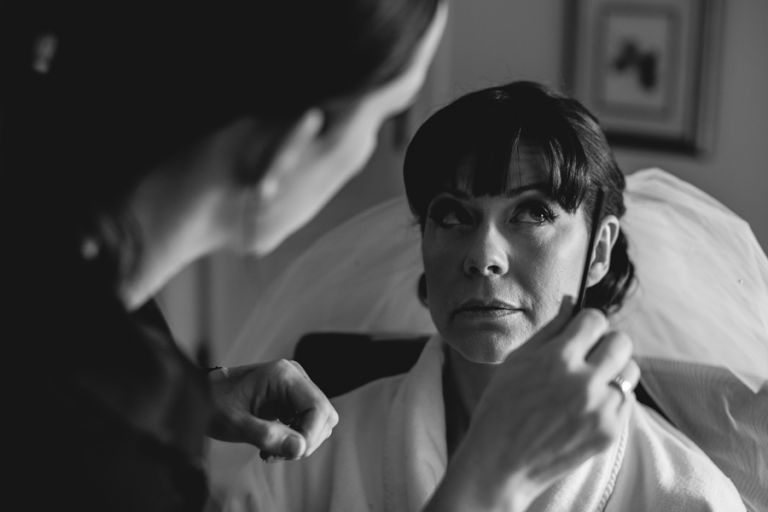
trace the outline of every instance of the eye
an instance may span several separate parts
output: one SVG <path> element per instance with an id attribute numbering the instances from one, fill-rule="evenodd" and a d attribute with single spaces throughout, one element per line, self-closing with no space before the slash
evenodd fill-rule
<path id="1" fill-rule="evenodd" d="M 429 208 L 429 214 L 430 219 L 443 228 L 448 228 L 466 225 L 470 225 L 473 221 L 471 214 L 457 200 L 446 198 L 441 198 L 434 201 Z"/>
<path id="2" fill-rule="evenodd" d="M 515 211 L 514 218 L 515 222 L 527 223 L 539 225 L 555 222 L 557 215 L 551 206 L 544 201 L 539 199 L 531 199 L 522 202 Z"/>

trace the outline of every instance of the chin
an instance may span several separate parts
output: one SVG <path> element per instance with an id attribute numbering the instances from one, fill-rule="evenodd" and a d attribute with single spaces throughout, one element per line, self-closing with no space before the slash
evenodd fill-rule
<path id="1" fill-rule="evenodd" d="M 462 336 L 461 337 L 445 338 L 447 344 L 455 351 L 468 361 L 473 363 L 494 365 L 503 362 L 506 356 L 521 345 L 507 336 L 481 334 L 470 337 Z"/>

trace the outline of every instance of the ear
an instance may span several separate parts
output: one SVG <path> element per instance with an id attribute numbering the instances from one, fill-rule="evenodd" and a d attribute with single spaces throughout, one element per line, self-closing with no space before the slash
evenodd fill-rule
<path id="1" fill-rule="evenodd" d="M 608 215 L 602 221 L 596 238 L 595 247 L 593 250 L 589 269 L 587 286 L 591 286 L 599 282 L 607 273 L 610 267 L 612 249 L 618 237 L 620 226 L 618 218 L 613 215 Z"/>
<path id="2" fill-rule="evenodd" d="M 280 141 L 257 187 L 258 195 L 263 198 L 267 199 L 275 196 L 283 183 L 291 176 L 302 169 L 306 162 L 311 162 L 316 153 L 318 144 L 321 140 L 325 118 L 323 112 L 319 109 L 310 109 L 300 116 L 287 131 Z"/>

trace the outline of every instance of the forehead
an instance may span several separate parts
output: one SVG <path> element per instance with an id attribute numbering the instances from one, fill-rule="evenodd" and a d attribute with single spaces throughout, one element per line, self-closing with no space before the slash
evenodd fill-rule
<path id="1" fill-rule="evenodd" d="M 545 159 L 540 151 L 534 147 L 521 143 L 512 150 L 508 163 L 485 159 L 482 155 L 470 154 L 463 157 L 458 162 L 453 173 L 449 173 L 441 188 L 444 192 L 453 192 L 468 196 L 492 196 L 505 195 L 534 185 L 543 186 L 544 191 L 548 189 L 551 178 Z"/>

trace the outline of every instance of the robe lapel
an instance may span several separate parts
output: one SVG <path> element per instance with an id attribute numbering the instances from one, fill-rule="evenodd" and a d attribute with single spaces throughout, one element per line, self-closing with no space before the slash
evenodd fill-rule
<path id="1" fill-rule="evenodd" d="M 387 422 L 387 429 L 383 447 L 384 453 L 384 510 L 388 512 L 417 512 L 423 507 L 444 475 L 447 465 L 446 433 L 442 381 L 444 358 L 441 338 L 434 336 L 429 340 L 416 364 L 403 380 L 394 398 Z M 534 503 L 529 512 L 570 510 L 591 511 L 603 511 L 613 490 L 616 478 L 621 467 L 627 440 L 627 426 L 625 426 L 620 440 L 605 451 L 591 458 L 547 490 Z"/>

